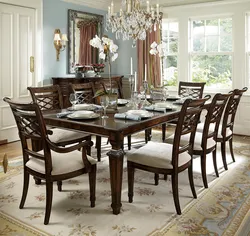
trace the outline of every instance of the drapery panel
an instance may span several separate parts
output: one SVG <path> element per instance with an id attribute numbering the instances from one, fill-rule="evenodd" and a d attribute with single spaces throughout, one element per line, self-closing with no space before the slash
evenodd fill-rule
<path id="1" fill-rule="evenodd" d="M 158 55 L 152 55 L 149 53 L 150 49 L 150 45 L 155 41 L 158 45 L 161 41 L 161 34 L 158 26 L 155 32 L 153 28 L 151 33 L 147 31 L 147 36 L 145 40 L 138 40 L 137 43 L 137 54 L 138 62 L 137 66 L 138 70 L 138 75 L 137 82 L 138 86 L 137 90 L 142 85 L 142 81 L 145 80 L 145 67 L 146 69 L 146 73 L 147 81 L 149 85 L 153 85 L 155 87 L 159 87 L 161 84 L 161 64 L 160 59 Z"/>

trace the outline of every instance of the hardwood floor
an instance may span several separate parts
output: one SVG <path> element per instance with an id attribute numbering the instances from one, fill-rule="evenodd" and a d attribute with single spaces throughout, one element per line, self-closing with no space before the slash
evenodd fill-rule
<path id="1" fill-rule="evenodd" d="M 20 141 L 16 141 L 18 142 L 14 142 L 6 144 L 0 145 L 0 160 L 1 162 L 5 153 L 8 155 L 8 159 L 10 159 L 16 157 L 23 155 L 22 154 L 21 144 Z"/>

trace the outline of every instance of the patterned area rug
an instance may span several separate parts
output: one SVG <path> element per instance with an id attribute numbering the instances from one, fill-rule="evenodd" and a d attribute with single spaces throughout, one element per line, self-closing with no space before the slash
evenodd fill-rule
<path id="1" fill-rule="evenodd" d="M 187 172 L 183 172 L 179 178 L 179 191 L 181 207 L 183 211 L 181 216 L 176 216 L 171 189 L 171 178 L 166 181 L 161 179 L 158 186 L 154 186 L 154 177 L 151 173 L 136 171 L 135 176 L 134 203 L 128 203 L 127 188 L 126 157 L 124 163 L 122 199 L 122 212 L 117 216 L 113 215 L 110 205 L 111 198 L 110 191 L 108 159 L 105 154 L 109 149 L 108 144 L 102 148 L 103 154 L 102 162 L 98 164 L 96 202 L 96 208 L 90 208 L 88 185 L 88 177 L 85 175 L 63 182 L 63 191 L 58 193 L 56 183 L 54 186 L 52 211 L 49 225 L 43 225 L 45 205 L 45 185 L 36 186 L 31 178 L 27 199 L 23 210 L 18 209 L 21 196 L 22 186 L 22 158 L 17 158 L 11 161 L 6 175 L 0 167 L 0 235 L 53 235 L 57 236 L 70 235 L 90 235 L 95 236 L 102 235 L 106 236 L 147 235 L 155 236 L 168 235 L 248 235 L 250 231 L 249 225 L 250 193 L 250 138 L 236 136 L 234 144 L 236 163 L 230 163 L 228 172 L 223 170 L 220 155 L 218 151 L 218 165 L 220 169 L 220 177 L 216 178 L 213 172 L 212 158 L 208 158 L 207 168 L 208 174 L 209 188 L 204 190 L 200 172 L 200 158 L 194 158 L 194 177 L 195 185 L 199 198 L 193 200 L 187 177 Z M 133 136 L 133 149 L 143 144 L 143 133 Z M 160 132 L 154 131 L 153 136 L 155 140 L 160 140 Z"/>

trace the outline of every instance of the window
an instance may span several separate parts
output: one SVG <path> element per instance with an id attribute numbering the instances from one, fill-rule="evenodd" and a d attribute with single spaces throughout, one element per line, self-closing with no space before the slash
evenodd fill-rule
<path id="1" fill-rule="evenodd" d="M 177 86 L 178 76 L 178 65 L 177 67 L 178 61 L 178 45 L 179 29 L 178 22 L 171 21 L 173 22 L 167 21 L 169 22 L 163 22 L 162 27 L 162 40 L 164 44 L 165 42 L 167 49 L 167 57 L 164 58 L 162 62 L 163 63 L 162 68 L 163 66 L 163 82 L 169 86 Z"/>
<path id="2" fill-rule="evenodd" d="M 232 86 L 232 58 L 233 54 L 232 45 L 232 18 L 226 18 L 200 19 L 190 20 L 191 31 L 190 29 L 191 35 L 191 47 L 190 53 L 191 77 L 193 82 L 206 82 L 206 87 L 214 88 L 219 89 L 230 89 Z"/>
<path id="3" fill-rule="evenodd" d="M 247 79 L 248 78 L 247 80 L 249 86 L 250 84 L 250 13 L 248 13 L 247 16 L 247 57 L 248 66 L 247 68 L 248 72 L 247 77 L 248 75 Z"/>

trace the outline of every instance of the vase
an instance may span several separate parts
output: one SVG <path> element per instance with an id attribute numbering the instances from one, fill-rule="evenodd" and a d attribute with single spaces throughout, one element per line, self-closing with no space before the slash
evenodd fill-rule
<path id="1" fill-rule="evenodd" d="M 80 72 L 76 72 L 75 74 L 75 78 L 82 78 L 82 73 Z"/>

